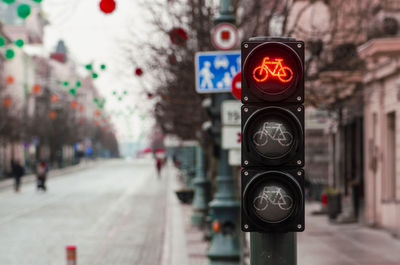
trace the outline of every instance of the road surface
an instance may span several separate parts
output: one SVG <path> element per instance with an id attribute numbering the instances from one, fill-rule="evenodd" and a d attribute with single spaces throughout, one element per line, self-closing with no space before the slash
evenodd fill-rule
<path id="1" fill-rule="evenodd" d="M 126 161 L 120 160 L 102 162 L 85 169 L 48 179 L 48 189 L 46 193 L 36 191 L 33 183 L 23 184 L 21 193 L 16 194 L 10 189 L 0 191 L 0 265 L 59 265 L 66 264 L 65 249 L 66 245 L 77 245 L 78 264 L 91 265 L 159 264 L 163 242 L 166 200 L 166 183 L 165 179 L 158 180 L 155 174 L 153 160 Z"/>

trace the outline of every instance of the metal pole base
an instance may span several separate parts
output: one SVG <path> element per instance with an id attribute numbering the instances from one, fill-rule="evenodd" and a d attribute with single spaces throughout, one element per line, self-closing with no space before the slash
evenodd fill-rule
<path id="1" fill-rule="evenodd" d="M 250 232 L 250 265 L 297 265 L 296 240 L 296 235 L 294 232 L 284 233 L 262 233 Z"/>

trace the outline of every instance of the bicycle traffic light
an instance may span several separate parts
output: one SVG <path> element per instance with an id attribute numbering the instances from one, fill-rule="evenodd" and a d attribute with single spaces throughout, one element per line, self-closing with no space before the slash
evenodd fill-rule
<path id="1" fill-rule="evenodd" d="M 241 177 L 242 189 L 241 203 L 242 231 L 271 232 L 304 231 L 304 172 L 302 168 L 304 164 L 304 108 L 302 104 L 304 100 L 304 43 L 291 38 L 252 38 L 241 45 L 242 63 L 242 123 L 242 173 Z"/>

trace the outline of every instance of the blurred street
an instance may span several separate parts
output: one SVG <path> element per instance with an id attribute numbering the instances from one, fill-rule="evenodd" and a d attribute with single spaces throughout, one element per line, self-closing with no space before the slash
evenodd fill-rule
<path id="1" fill-rule="evenodd" d="M 400 0 L 236 0 L 200 1 L 172 0 L 0 0 L 0 246 L 0 265 L 346 265 L 400 265 Z"/>
<path id="2" fill-rule="evenodd" d="M 42 265 L 65 264 L 65 245 L 77 245 L 78 264 L 96 265 L 107 264 L 159 264 L 165 219 L 165 180 L 157 181 L 152 160 L 143 160 L 132 162 L 126 162 L 122 160 L 114 160 L 100 163 L 80 171 L 65 174 L 59 177 L 48 179 L 48 193 L 36 192 L 34 183 L 22 184 L 22 193 L 16 194 L 9 188 L 0 192 L 0 199 L 2 203 L 0 210 L 0 264 L 17 265 Z"/>
<path id="3" fill-rule="evenodd" d="M 21 194 L 15 194 L 10 187 L 0 192 L 2 203 L 0 210 L 1 237 L 0 242 L 0 264 L 19 265 L 65 264 L 65 245 L 77 245 L 78 264 L 100 265 L 105 264 L 121 265 L 130 264 L 208 264 L 206 253 L 208 243 L 203 240 L 203 232 L 191 224 L 190 219 L 194 209 L 191 205 L 179 203 L 173 191 L 180 185 L 177 176 L 178 171 L 170 165 L 163 169 L 161 181 L 157 179 L 153 159 L 142 159 L 131 161 L 121 160 L 101 161 L 80 169 L 49 178 L 48 193 L 36 192 L 34 183 L 23 183 Z M 383 230 L 367 228 L 357 224 L 330 224 L 326 215 L 311 216 L 311 211 L 319 208 L 320 204 L 312 203 L 307 206 L 306 232 L 298 234 L 298 265 L 396 265 L 400 259 L 400 242 Z"/>

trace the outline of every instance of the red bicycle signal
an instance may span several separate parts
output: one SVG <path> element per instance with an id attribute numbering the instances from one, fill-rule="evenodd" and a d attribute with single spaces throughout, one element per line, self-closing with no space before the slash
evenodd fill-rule
<path id="1" fill-rule="evenodd" d="M 256 42 L 249 42 L 247 48 L 243 48 L 243 83 L 242 81 L 243 89 L 246 93 L 242 95 L 242 99 L 243 103 L 268 101 L 269 102 L 279 102 L 283 101 L 292 102 L 302 102 L 304 97 L 303 72 L 303 61 L 300 57 L 299 49 L 296 42 L 266 42 L 262 43 Z"/>
<path id="2" fill-rule="evenodd" d="M 253 78 L 258 82 L 265 82 L 268 78 L 270 74 L 273 77 L 277 77 L 282 83 L 286 83 L 291 81 L 293 78 L 293 71 L 288 66 L 284 66 L 283 61 L 285 60 L 281 58 L 277 58 L 273 61 L 272 59 L 271 61 L 269 57 L 264 57 L 261 65 L 258 66 L 254 69 L 253 74 Z"/>

